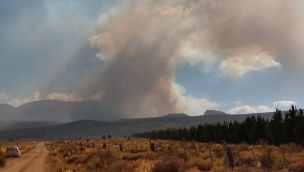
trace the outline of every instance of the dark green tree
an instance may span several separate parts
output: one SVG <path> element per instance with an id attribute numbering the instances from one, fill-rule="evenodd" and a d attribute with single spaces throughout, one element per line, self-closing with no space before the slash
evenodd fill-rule
<path id="1" fill-rule="evenodd" d="M 303 110 L 299 110 L 294 106 L 292 106 L 289 111 L 285 112 L 285 118 L 283 118 L 283 113 L 277 109 L 270 120 L 264 118 L 260 116 L 252 116 L 247 118 L 242 122 L 235 121 L 212 124 L 201 124 L 197 126 L 193 126 L 188 129 L 186 128 L 173 128 L 164 130 L 154 131 L 136 134 L 132 135 L 135 137 L 143 137 L 153 139 L 185 140 L 189 141 L 193 140 L 203 142 L 220 142 L 226 141 L 229 143 L 239 143 L 244 142 L 252 144 L 258 143 L 259 140 L 264 140 L 272 144 L 278 145 L 282 143 L 294 142 L 303 144 L 304 138 L 304 117 Z"/>

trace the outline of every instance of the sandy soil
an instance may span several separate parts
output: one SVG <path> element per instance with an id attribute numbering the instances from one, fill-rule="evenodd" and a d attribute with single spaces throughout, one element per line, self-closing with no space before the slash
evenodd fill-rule
<path id="1" fill-rule="evenodd" d="M 0 169 L 1 172 L 45 172 L 47 167 L 46 161 L 48 153 L 48 151 L 45 147 L 43 142 L 40 142 L 29 152 L 19 158 L 9 158 L 4 168 Z"/>

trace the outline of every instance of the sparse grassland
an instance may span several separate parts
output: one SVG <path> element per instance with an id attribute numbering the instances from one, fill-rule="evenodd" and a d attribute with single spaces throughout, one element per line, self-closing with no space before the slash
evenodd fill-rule
<path id="1" fill-rule="evenodd" d="M 98 171 L 111 172 L 115 171 L 130 172 L 175 172 L 218 171 L 290 171 L 299 172 L 304 171 L 304 150 L 301 146 L 293 144 L 277 146 L 267 145 L 249 145 L 245 144 L 231 145 L 227 145 L 231 151 L 231 155 L 227 156 L 226 150 L 223 144 L 174 141 L 160 140 L 156 140 L 136 139 L 78 139 L 76 140 L 64 140 L 47 142 L 46 146 L 49 151 L 48 163 L 52 166 L 52 171 Z M 227 158 L 232 160 L 232 164 L 227 165 Z"/>
<path id="2" fill-rule="evenodd" d="M 250 171 L 279 171 L 304 172 L 304 150 L 301 145 L 291 144 L 285 144 L 278 146 L 263 144 L 254 145 L 242 144 L 232 144 L 226 145 L 222 144 L 160 140 L 135 139 L 77 139 L 50 141 L 44 143 L 49 152 L 46 163 L 48 164 L 50 172 L 72 171 L 83 172 L 87 171 L 120 172 L 187 172 L 210 171 L 218 172 L 227 171 Z M 14 142 L 0 142 L 1 147 L 0 156 L 0 167 L 5 166 L 6 160 L 4 152 L 6 147 L 10 145 L 16 145 L 20 147 L 23 155 L 29 152 L 38 143 L 35 141 L 18 141 Z M 230 156 L 227 150 L 230 149 Z"/>
<path id="3" fill-rule="evenodd" d="M 35 146 L 38 142 L 39 141 L 25 140 L 23 141 L 0 141 L 0 150 L 1 150 L 0 152 L 3 152 L 4 153 L 7 147 L 10 146 L 18 146 L 20 150 L 23 153 L 21 154 L 26 154 L 28 152 L 33 148 L 35 147 Z"/>
<path id="4" fill-rule="evenodd" d="M 6 148 L 9 146 L 18 146 L 20 150 L 23 155 L 27 153 L 33 148 L 35 147 L 35 145 L 39 142 L 35 141 L 1 141 L 0 144 L 0 169 L 6 165 L 7 158 L 5 154 Z"/>

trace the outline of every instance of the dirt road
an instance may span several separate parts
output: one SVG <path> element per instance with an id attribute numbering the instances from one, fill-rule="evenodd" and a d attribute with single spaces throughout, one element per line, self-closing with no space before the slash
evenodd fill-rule
<path id="1" fill-rule="evenodd" d="M 43 142 L 42 142 L 40 143 L 39 143 L 29 152 L 19 158 L 14 158 L 8 159 L 8 160 L 4 168 L 0 169 L 1 172 L 45 172 L 46 170 L 46 160 L 48 153 L 47 149 L 45 147 Z"/>

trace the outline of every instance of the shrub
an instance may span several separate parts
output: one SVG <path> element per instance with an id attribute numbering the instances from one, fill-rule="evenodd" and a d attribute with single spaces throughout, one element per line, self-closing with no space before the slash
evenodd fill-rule
<path id="1" fill-rule="evenodd" d="M 141 160 L 154 160 L 158 158 L 158 154 L 151 152 L 147 152 L 145 153 L 131 153 L 133 154 L 127 153 L 122 156 L 123 161 L 124 160 L 128 160 L 130 161 L 143 159 Z"/>
<path id="2" fill-rule="evenodd" d="M 290 164 L 288 168 L 289 171 L 296 172 L 303 172 L 304 170 L 304 163 L 300 162 L 298 162 L 296 163 Z"/>
<path id="3" fill-rule="evenodd" d="M 177 152 L 177 156 L 185 161 L 189 160 L 188 159 L 188 154 L 185 148 L 183 149 L 185 150 L 178 150 Z"/>
<path id="4" fill-rule="evenodd" d="M 188 164 L 188 166 L 192 167 L 191 168 L 195 167 L 200 170 L 203 171 L 210 171 L 212 169 L 212 165 L 210 160 L 207 160 L 195 158 L 196 159 L 191 159 Z"/>
<path id="5" fill-rule="evenodd" d="M 86 171 L 103 171 L 100 169 L 102 169 L 108 166 L 112 163 L 118 160 L 118 159 L 111 151 L 105 150 L 101 150 L 103 151 L 93 152 L 89 153 L 88 155 L 83 158 L 81 158 L 81 164 L 85 164 Z"/>
<path id="6" fill-rule="evenodd" d="M 138 163 L 137 168 L 133 171 L 136 172 L 151 172 L 151 170 L 153 166 L 153 161 L 147 160 L 139 160 Z"/>
<path id="7" fill-rule="evenodd" d="M 273 157 L 274 161 L 272 168 L 274 170 L 280 170 L 284 168 L 288 163 L 285 162 L 283 158 L 282 154 L 281 154 L 277 151 L 272 151 L 271 156 Z"/>
<path id="8" fill-rule="evenodd" d="M 120 160 L 115 162 L 114 162 L 107 168 L 105 168 L 107 169 L 102 171 L 117 172 L 130 172 L 134 171 L 135 167 L 130 163 L 126 161 Z"/>
<path id="9" fill-rule="evenodd" d="M 216 144 L 212 146 L 211 150 L 215 153 L 215 157 L 218 158 L 220 158 L 224 156 L 224 153 L 222 145 Z"/>
<path id="10" fill-rule="evenodd" d="M 108 164 L 112 162 L 117 159 L 114 154 L 110 151 L 101 151 L 97 153 L 96 154 L 98 158 L 99 162 L 99 163 L 106 164 Z"/>
<path id="11" fill-rule="evenodd" d="M 244 165 L 249 166 L 255 166 L 255 159 L 253 153 L 249 151 L 243 151 L 239 153 L 240 158 L 240 162 Z"/>
<path id="12" fill-rule="evenodd" d="M 250 151 L 250 147 L 246 144 L 242 144 L 244 143 L 236 145 L 238 147 L 239 151 Z"/>
<path id="13" fill-rule="evenodd" d="M 267 149 L 265 153 L 261 156 L 261 160 L 260 158 L 262 168 L 269 169 L 271 169 L 273 164 L 274 164 L 274 158 L 271 153 L 271 149 Z"/>
<path id="14" fill-rule="evenodd" d="M 73 156 L 69 158 L 68 158 L 66 162 L 69 164 L 72 164 L 76 162 L 77 160 L 77 156 Z"/>
<path id="15" fill-rule="evenodd" d="M 193 168 L 187 169 L 186 172 L 200 172 L 202 171 L 194 167 Z"/>
<path id="16" fill-rule="evenodd" d="M 163 159 L 162 159 L 156 163 L 152 169 L 152 172 L 176 172 L 185 165 L 185 162 L 181 159 L 174 157 L 167 157 Z"/>

